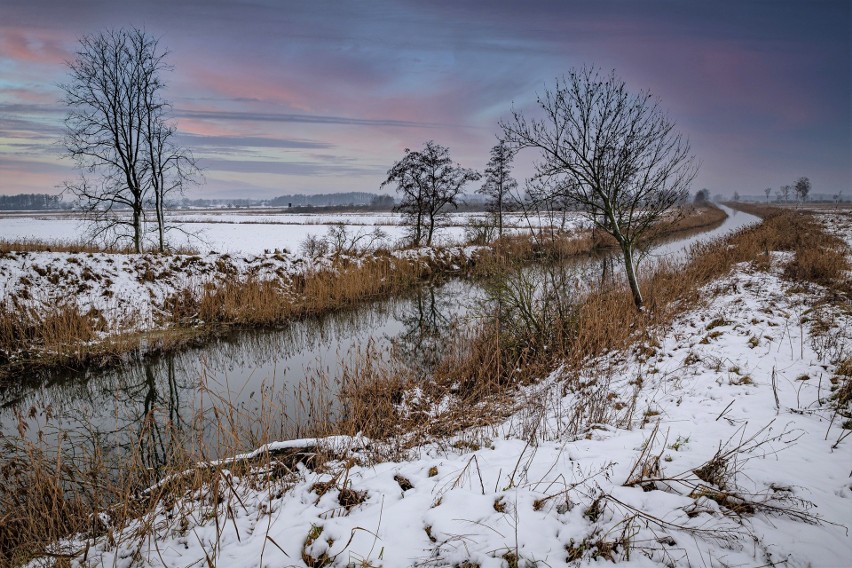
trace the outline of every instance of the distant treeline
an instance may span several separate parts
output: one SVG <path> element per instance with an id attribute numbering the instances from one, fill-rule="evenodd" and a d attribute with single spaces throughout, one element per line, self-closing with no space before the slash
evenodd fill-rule
<path id="1" fill-rule="evenodd" d="M 258 207 L 296 208 L 311 207 L 345 207 L 350 206 L 363 207 L 367 206 L 383 208 L 392 208 L 395 202 L 391 195 L 383 195 L 365 192 L 344 192 L 309 195 L 303 194 L 282 195 L 271 199 L 183 199 L 177 202 L 168 204 L 171 208 L 192 207 L 208 208 L 223 207 L 233 207 L 237 208 Z"/>
<path id="2" fill-rule="evenodd" d="M 20 194 L 16 195 L 0 195 L 0 210 L 50 210 L 67 209 L 71 208 L 71 204 L 62 201 L 62 195 L 38 194 Z"/>
<path id="3" fill-rule="evenodd" d="M 303 194 L 283 195 L 270 200 L 266 203 L 271 206 L 278 207 L 297 207 L 312 206 L 316 207 L 369 205 L 376 206 L 392 206 L 394 202 L 392 195 L 382 195 L 366 192 L 346 192 L 344 193 L 333 193 L 309 195 Z"/>
<path id="4" fill-rule="evenodd" d="M 312 195 L 302 194 L 283 195 L 270 199 L 252 199 L 230 198 L 208 199 L 203 198 L 195 199 L 184 198 L 179 200 L 169 200 L 166 204 L 168 209 L 203 208 L 238 208 L 261 207 L 292 208 L 356 207 L 360 208 L 391 209 L 395 205 L 394 196 L 387 194 L 379 194 L 367 192 L 347 192 L 343 193 L 329 193 Z M 73 202 L 63 201 L 61 195 L 39 194 L 19 194 L 8 196 L 0 196 L 0 210 L 69 210 L 75 207 Z M 464 195 L 460 203 L 460 210 L 481 208 L 485 198 L 479 195 Z M 146 208 L 152 205 L 146 203 Z M 120 205 L 116 209 L 123 209 Z"/>

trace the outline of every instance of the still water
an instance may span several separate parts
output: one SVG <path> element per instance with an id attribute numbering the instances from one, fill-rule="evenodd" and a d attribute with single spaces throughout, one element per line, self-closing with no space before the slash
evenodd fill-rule
<path id="1" fill-rule="evenodd" d="M 76 373 L 58 373 L 37 387 L 25 386 L 0 391 L 0 449 L 18 447 L 23 440 L 41 441 L 48 447 L 63 447 L 69 455 L 100 452 L 108 463 L 117 463 L 132 450 L 138 450 L 145 465 L 154 469 L 169 462 L 174 447 L 190 448 L 200 460 L 249 449 L 267 441 L 298 437 L 307 434 L 312 424 L 333 418 L 336 411 L 333 395 L 344 375 L 366 355 L 425 378 L 448 346 L 483 313 L 486 292 L 474 283 L 458 279 L 427 284 L 408 296 L 367 304 L 323 317 L 293 322 L 281 329 L 236 331 L 217 337 L 200 346 L 106 370 L 92 369 Z M 729 217 L 718 227 L 659 245 L 646 254 L 645 267 L 656 260 L 684 258 L 688 247 L 723 235 L 758 221 L 754 216 L 726 209 Z M 599 278 L 606 261 L 588 258 L 572 263 L 571 272 L 580 280 Z M 221 437 L 235 428 L 243 433 L 238 442 Z"/>

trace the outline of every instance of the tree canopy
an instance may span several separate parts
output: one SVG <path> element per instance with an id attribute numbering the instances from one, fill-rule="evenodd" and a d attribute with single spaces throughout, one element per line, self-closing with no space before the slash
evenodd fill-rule
<path id="1" fill-rule="evenodd" d="M 477 172 L 452 162 L 448 148 L 431 140 L 426 142 L 422 150 L 414 151 L 406 148 L 404 157 L 397 162 L 387 171 L 387 178 L 380 186 L 395 185 L 400 197 L 400 203 L 395 209 L 404 214 L 411 230 L 411 239 L 414 244 L 422 244 L 425 239 L 426 246 L 431 246 L 435 231 L 442 216 L 446 214 L 448 207 L 457 207 L 459 197 L 466 183 L 480 179 L 481 175 Z"/>
<path id="2" fill-rule="evenodd" d="M 516 151 L 527 148 L 538 150 L 539 156 L 531 182 L 539 195 L 558 196 L 582 211 L 592 223 L 613 236 L 622 250 L 627 276 L 636 306 L 641 307 L 643 303 L 636 276 L 634 250 L 637 243 L 672 207 L 686 199 L 689 186 L 697 171 L 688 141 L 681 135 L 649 92 L 632 93 L 614 73 L 605 75 L 596 69 L 587 67 L 572 71 L 537 98 L 538 113 L 533 116 L 514 108 L 511 118 L 501 123 L 504 139 Z"/>

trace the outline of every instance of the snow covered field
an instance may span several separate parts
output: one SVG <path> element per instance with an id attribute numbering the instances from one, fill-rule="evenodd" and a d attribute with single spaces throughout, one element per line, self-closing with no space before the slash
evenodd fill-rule
<path id="1" fill-rule="evenodd" d="M 258 254 L 276 249 L 296 252 L 308 236 L 324 237 L 332 225 L 343 223 L 352 235 L 370 233 L 378 228 L 386 235 L 385 240 L 390 246 L 403 240 L 406 232 L 402 217 L 395 213 L 283 214 L 269 214 L 261 212 L 175 212 L 170 217 L 170 224 L 182 230 L 170 232 L 169 237 L 173 245 L 187 245 L 205 253 L 211 251 L 220 252 Z M 8 215 L 0 216 L 0 238 L 8 240 L 29 239 L 53 242 L 62 241 L 79 241 L 86 230 L 87 223 L 77 218 L 54 215 Z M 472 219 L 485 219 L 485 213 L 451 213 L 445 225 L 436 232 L 437 244 L 457 244 L 464 240 L 466 227 Z M 519 215 L 506 216 L 505 226 L 514 229 L 525 229 L 529 222 Z M 575 214 L 566 214 L 566 230 L 582 226 L 581 219 Z M 532 221 L 535 227 L 547 223 L 549 219 L 537 218 Z"/>
<path id="2" fill-rule="evenodd" d="M 74 550 L 86 549 L 86 561 L 74 560 L 80 566 L 191 566 L 195 565 L 248 566 L 559 566 L 617 560 L 633 566 L 847 566 L 852 555 L 852 501 L 850 437 L 831 405 L 831 387 L 840 371 L 833 363 L 852 351 L 852 313 L 819 306 L 820 288 L 797 285 L 780 276 L 790 253 L 773 253 L 769 273 L 741 263 L 730 275 L 706 287 L 706 304 L 681 316 L 644 345 L 595 360 L 576 377 L 558 369 L 539 384 L 523 389 L 514 414 L 502 423 L 413 449 L 402 459 L 380 463 L 364 458 L 377 449 L 372 441 L 359 437 L 279 443 L 273 449 L 326 447 L 340 459 L 315 470 L 297 462 L 275 489 L 254 490 L 246 480 L 230 479 L 220 485 L 218 503 L 180 498 L 157 512 L 152 536 L 139 540 L 133 528 L 87 543 L 84 537 L 64 543 Z M 852 244 L 847 218 L 832 229 Z M 597 408 L 591 401 L 608 401 Z"/>

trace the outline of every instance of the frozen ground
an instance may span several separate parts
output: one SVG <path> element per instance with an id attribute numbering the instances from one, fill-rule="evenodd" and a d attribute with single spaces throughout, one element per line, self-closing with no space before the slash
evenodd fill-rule
<path id="1" fill-rule="evenodd" d="M 308 236 L 325 236 L 332 225 L 340 223 L 346 225 L 351 234 L 369 233 L 378 228 L 384 233 L 388 244 L 396 244 L 406 236 L 401 215 L 394 213 L 285 214 L 271 214 L 259 212 L 228 212 L 175 212 L 170 216 L 171 224 L 182 230 L 170 232 L 170 242 L 175 245 L 187 245 L 205 253 L 211 251 L 218 252 L 260 254 L 266 251 L 282 250 L 297 251 Z M 79 241 L 89 225 L 82 220 L 64 215 L 7 215 L 0 216 L 0 238 L 8 240 L 31 239 L 52 242 Z M 446 223 L 436 234 L 436 244 L 456 244 L 464 241 L 466 227 L 472 219 L 485 219 L 484 213 L 451 213 Z M 514 230 L 527 228 L 529 222 L 519 215 L 512 214 L 506 217 L 505 226 Z M 564 228 L 569 231 L 582 225 L 581 220 L 576 214 L 565 213 Z M 558 218 L 535 218 L 531 221 L 534 227 L 557 221 L 561 227 L 564 221 L 561 212 Z"/>
<path id="2" fill-rule="evenodd" d="M 157 512 L 152 538 L 139 539 L 132 528 L 91 542 L 83 538 L 63 544 L 87 553 L 73 562 L 83 566 L 305 566 L 558 566 L 619 560 L 634 566 L 848 566 L 852 553 L 852 487 L 849 476 L 852 440 L 831 407 L 830 395 L 839 360 L 850 357 L 852 326 L 851 314 L 818 307 L 819 289 L 792 285 L 779 276 L 788 255 L 774 252 L 771 272 L 758 272 L 745 263 L 706 289 L 707 304 L 682 316 L 644 345 L 595 360 L 578 377 L 559 371 L 520 394 L 516 412 L 504 423 L 419 447 L 392 462 L 357 461 L 377 449 L 360 437 L 278 443 L 277 448 L 325 445 L 342 458 L 317 472 L 300 463 L 272 489 L 254 490 L 242 479 L 222 481 L 218 503 L 186 497 Z"/>
<path id="3" fill-rule="evenodd" d="M 0 252 L 0 304 L 38 313 L 48 312 L 55 307 L 71 304 L 82 314 L 93 312 L 102 317 L 105 328 L 101 333 L 103 337 L 121 332 L 146 331 L 166 326 L 171 314 L 164 307 L 167 299 L 184 291 L 199 296 L 204 292 L 206 286 L 223 282 L 248 279 L 289 281 L 294 275 L 333 268 L 333 255 L 328 254 L 314 258 L 289 253 L 247 254 L 211 253 L 200 255 L 181 255 L 33 252 Z M 449 247 L 440 249 L 428 248 L 397 250 L 390 253 L 395 257 L 417 260 L 431 265 L 458 269 L 466 265 L 478 247 Z M 354 263 L 364 262 L 366 257 L 352 256 L 346 261 Z"/>

